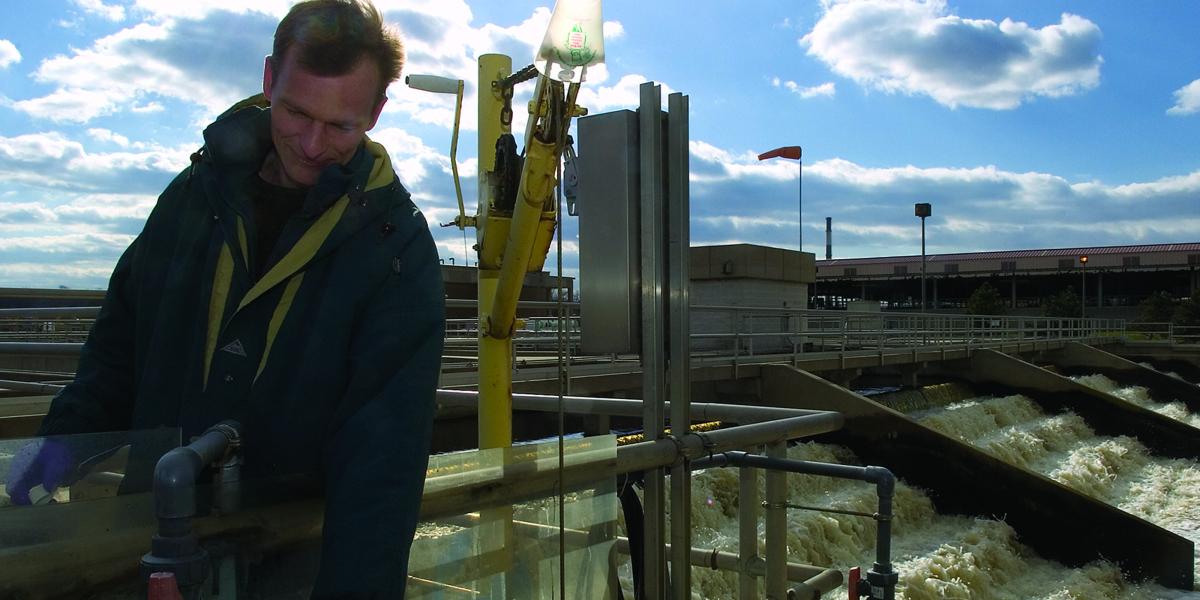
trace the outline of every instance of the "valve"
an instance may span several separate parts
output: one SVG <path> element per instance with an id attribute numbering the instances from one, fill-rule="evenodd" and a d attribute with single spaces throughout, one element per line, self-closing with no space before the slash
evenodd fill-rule
<path id="1" fill-rule="evenodd" d="M 175 578 L 175 574 L 171 572 L 155 572 L 149 575 L 147 591 L 147 600 L 183 600 Z"/>
<path id="2" fill-rule="evenodd" d="M 849 600 L 858 600 L 864 597 L 874 600 L 891 600 L 894 596 L 894 591 L 899 578 L 896 572 L 881 573 L 873 569 L 869 571 L 865 579 L 867 585 L 861 585 L 864 580 L 860 567 L 854 567 L 849 570 L 846 582 Z"/>

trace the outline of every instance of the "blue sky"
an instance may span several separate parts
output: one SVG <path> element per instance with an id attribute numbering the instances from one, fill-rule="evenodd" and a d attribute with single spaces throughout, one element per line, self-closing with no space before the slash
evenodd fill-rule
<path id="1" fill-rule="evenodd" d="M 692 234 L 693 244 L 745 242 L 795 248 L 797 237 L 797 164 L 792 160 L 756 161 L 755 154 L 783 145 L 803 146 L 804 247 L 822 257 L 824 217 L 833 217 L 835 258 L 919 253 L 920 237 L 911 204 L 931 201 L 935 214 L 928 222 L 929 252 L 1200 241 L 1200 12 L 1194 1 L 1174 0 L 1144 3 L 969 0 L 955 3 L 900 0 L 823 1 L 605 1 L 606 65 L 592 72 L 580 99 L 593 113 L 635 107 L 639 83 L 650 79 L 690 97 Z M 0 26 L 0 286 L 101 288 L 121 251 L 137 234 L 157 195 L 199 146 L 202 127 L 229 104 L 258 91 L 274 25 L 290 4 L 289 0 L 50 0 L 5 7 Z M 516 65 L 528 64 L 549 18 L 550 1 L 379 1 L 378 5 L 405 36 L 410 59 L 405 71 L 465 78 L 468 90 L 459 160 L 468 206 L 475 194 L 474 58 L 489 51 L 511 54 Z M 388 146 L 398 172 L 431 222 L 448 222 L 456 211 L 448 159 L 452 99 L 396 86 L 373 137 Z M 443 257 L 464 257 L 461 232 L 434 227 Z M 576 222 L 567 218 L 564 268 L 573 275 L 577 263 Z"/>

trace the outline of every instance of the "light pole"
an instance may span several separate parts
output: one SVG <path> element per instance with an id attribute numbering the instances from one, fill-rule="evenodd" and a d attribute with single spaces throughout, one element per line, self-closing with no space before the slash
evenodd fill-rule
<path id="1" fill-rule="evenodd" d="M 1088 255 L 1082 255 L 1078 258 L 1081 265 L 1081 318 L 1086 318 L 1086 267 L 1088 260 Z"/>
<path id="2" fill-rule="evenodd" d="M 762 161 L 773 158 L 785 158 L 798 161 L 798 219 L 799 223 L 798 230 L 798 251 L 803 253 L 802 246 L 802 164 L 801 162 L 802 150 L 800 146 L 785 146 L 768 151 L 758 155 L 758 160 Z"/>
<path id="3" fill-rule="evenodd" d="M 926 309 L 926 250 L 925 227 L 925 219 L 931 215 L 931 203 L 915 203 L 915 215 L 921 219 L 921 310 L 923 313 Z"/>

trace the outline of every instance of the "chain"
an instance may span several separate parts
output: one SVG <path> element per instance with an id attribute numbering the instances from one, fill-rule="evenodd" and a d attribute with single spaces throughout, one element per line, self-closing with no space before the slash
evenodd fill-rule
<path id="1" fill-rule="evenodd" d="M 501 122 L 504 128 L 508 128 L 511 126 L 513 115 L 512 107 L 513 89 L 510 85 L 502 88 L 502 96 L 504 103 L 501 112 Z"/>

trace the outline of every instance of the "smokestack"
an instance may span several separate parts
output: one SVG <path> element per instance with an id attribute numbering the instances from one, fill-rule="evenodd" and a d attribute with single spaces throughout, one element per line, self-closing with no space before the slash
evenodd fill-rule
<path id="1" fill-rule="evenodd" d="M 832 260 L 832 229 L 831 224 L 832 220 L 830 216 L 825 218 L 826 228 L 826 249 L 825 256 L 826 260 Z"/>

